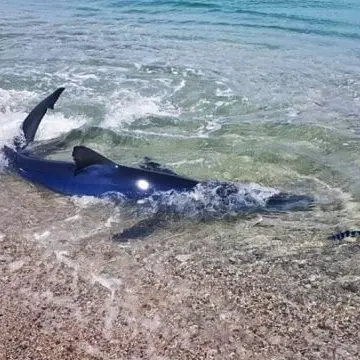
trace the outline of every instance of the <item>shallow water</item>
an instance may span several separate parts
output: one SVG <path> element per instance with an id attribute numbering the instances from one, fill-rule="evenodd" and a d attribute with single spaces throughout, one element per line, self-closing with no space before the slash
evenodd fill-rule
<path id="1" fill-rule="evenodd" d="M 0 19 L 1 48 L 0 91 L 0 144 L 10 142 L 27 111 L 41 98 L 59 86 L 65 86 L 66 90 L 57 104 L 56 111 L 48 114 L 40 128 L 38 141 L 62 136 L 64 146 L 51 156 L 69 160 L 72 146 L 83 143 L 122 163 L 134 164 L 146 155 L 170 166 L 177 172 L 203 180 L 214 179 L 257 183 L 261 185 L 314 196 L 320 205 L 311 212 L 320 224 L 326 223 L 325 236 L 338 226 L 356 226 L 360 184 L 359 134 L 360 86 L 359 64 L 360 6 L 356 1 L 337 2 L 333 1 L 278 2 L 258 1 L 118 1 L 98 0 L 82 2 L 20 1 L 3 1 Z M 3 212 L 9 202 L 22 203 L 27 185 L 1 173 L 4 188 L 2 195 Z M 55 209 L 57 196 L 48 194 L 48 201 Z M 108 210 L 108 219 L 118 215 L 118 209 Z M 89 212 L 102 212 L 97 205 L 89 205 Z M 122 220 L 118 218 L 114 228 L 123 228 Z M 20 190 L 15 193 L 5 190 L 16 186 Z M 85 220 L 82 231 L 91 226 Z M 33 203 L 35 217 L 39 211 Z"/>

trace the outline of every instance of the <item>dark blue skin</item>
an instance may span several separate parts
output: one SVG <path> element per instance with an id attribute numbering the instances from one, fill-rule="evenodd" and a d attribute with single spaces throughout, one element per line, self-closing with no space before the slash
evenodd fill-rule
<path id="1" fill-rule="evenodd" d="M 190 190 L 195 187 L 199 182 L 178 176 L 114 164 L 94 164 L 79 169 L 76 163 L 41 159 L 32 156 L 28 152 L 18 151 L 6 147 L 5 152 L 6 156 L 9 161 L 10 168 L 28 181 L 42 185 L 56 192 L 66 195 L 76 195 L 80 196 L 85 195 L 100 197 L 104 196 L 108 193 L 120 193 L 129 199 L 138 199 L 149 196 L 155 192 L 168 191 L 168 190 L 185 191 Z M 84 147 L 74 147 L 74 158 L 76 158 L 76 153 L 80 151 L 85 151 L 92 152 L 92 150 Z M 149 185 L 148 189 L 142 189 L 139 185 L 139 180 L 143 182 L 146 181 Z"/>
<path id="2" fill-rule="evenodd" d="M 22 144 L 21 138 L 16 138 L 14 142 L 15 148 L 5 147 L 4 152 L 7 159 L 9 169 L 31 182 L 39 184 L 56 192 L 66 195 L 86 195 L 98 197 L 105 196 L 109 193 L 120 193 L 127 198 L 136 200 L 150 195 L 156 192 L 161 192 L 170 190 L 181 191 L 189 191 L 197 185 L 198 181 L 180 176 L 167 169 L 162 170 L 159 164 L 147 160 L 142 169 L 123 166 L 115 163 L 92 150 L 83 146 L 74 147 L 73 154 L 74 162 L 59 161 L 37 158 L 26 148 L 33 140 L 38 127 L 48 108 L 53 108 L 64 88 L 60 88 L 35 107 L 22 124 L 22 128 L 24 135 L 25 145 Z"/>

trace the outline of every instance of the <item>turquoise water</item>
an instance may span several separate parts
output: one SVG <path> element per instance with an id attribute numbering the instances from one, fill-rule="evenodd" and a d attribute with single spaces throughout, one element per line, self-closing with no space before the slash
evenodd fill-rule
<path id="1" fill-rule="evenodd" d="M 39 140 L 62 136 L 65 144 L 53 157 L 70 158 L 72 145 L 84 143 L 119 161 L 134 164 L 145 154 L 172 166 L 176 171 L 202 179 L 220 179 L 248 182 L 329 198 L 334 192 L 357 203 L 360 192 L 359 122 L 360 104 L 360 3 L 356 1 L 151 1 L 121 1 L 99 0 L 88 1 L 2 0 L 0 20 L 0 143 L 9 141 L 29 109 L 43 96 L 59 86 L 67 87 L 55 111 L 46 117 L 39 133 Z M 66 134 L 79 127 L 81 131 Z M 104 130 L 94 131 L 94 125 Z"/>

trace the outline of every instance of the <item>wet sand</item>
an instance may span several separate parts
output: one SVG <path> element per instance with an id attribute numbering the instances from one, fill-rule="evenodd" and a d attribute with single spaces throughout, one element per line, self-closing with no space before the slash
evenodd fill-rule
<path id="1" fill-rule="evenodd" d="M 108 215 L 106 208 L 79 209 L 69 200 L 35 188 L 20 181 L 2 177 L 0 188 L 1 214 L 0 247 L 0 329 L 0 359 L 7 359 L 227 359 L 358 359 L 360 355 L 360 242 L 345 242 L 338 246 L 326 239 L 328 225 L 345 215 L 341 209 L 326 213 L 313 212 L 244 218 L 236 221 L 205 224 L 182 222 L 160 230 L 143 241 L 135 241 L 126 246 L 110 242 L 109 235 L 116 227 L 104 227 Z"/>

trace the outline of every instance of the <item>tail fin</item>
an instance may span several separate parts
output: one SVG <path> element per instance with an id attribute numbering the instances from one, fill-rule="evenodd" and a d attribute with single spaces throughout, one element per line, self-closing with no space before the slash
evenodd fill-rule
<path id="1" fill-rule="evenodd" d="M 22 147 L 26 146 L 33 141 L 37 130 L 40 123 L 47 111 L 47 109 L 54 109 L 54 106 L 61 94 L 65 89 L 64 87 L 61 87 L 56 90 L 50 95 L 42 101 L 31 111 L 22 124 L 22 128 L 25 140 L 25 145 Z M 17 143 L 15 139 L 15 145 L 20 145 Z"/>
<path id="2" fill-rule="evenodd" d="M 294 211 L 298 210 L 299 211 L 310 210 L 315 206 L 315 201 L 312 197 L 305 195 L 300 195 L 284 193 L 280 193 L 274 195 L 269 198 L 266 204 L 266 209 L 272 211 Z"/>

